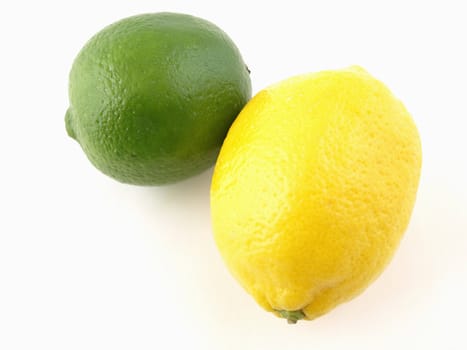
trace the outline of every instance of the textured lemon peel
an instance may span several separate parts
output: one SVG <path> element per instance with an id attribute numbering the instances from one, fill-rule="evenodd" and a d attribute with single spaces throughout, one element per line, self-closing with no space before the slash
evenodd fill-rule
<path id="1" fill-rule="evenodd" d="M 421 152 L 419 137 L 409 113 L 384 85 L 356 66 L 339 71 L 328 71 L 297 77 L 274 85 L 258 93 L 238 116 L 223 145 L 215 170 L 211 190 L 211 205 L 216 243 L 231 271 L 263 308 L 279 316 L 297 322 L 287 313 L 302 311 L 306 320 L 314 319 L 362 293 L 381 273 L 392 257 L 407 226 L 413 206 L 420 174 Z M 279 211 L 286 214 L 284 220 L 274 221 Z M 235 235 L 229 234 L 232 224 L 239 228 Z M 284 295 L 283 285 L 294 291 Z M 268 265 L 271 260 L 279 262 L 274 266 Z M 282 212 L 284 205 L 290 210 Z"/>

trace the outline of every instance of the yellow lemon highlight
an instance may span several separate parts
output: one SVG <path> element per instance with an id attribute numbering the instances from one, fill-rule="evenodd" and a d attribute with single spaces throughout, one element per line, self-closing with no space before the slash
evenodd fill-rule
<path id="1" fill-rule="evenodd" d="M 294 77 L 276 84 L 258 93 L 244 108 L 228 132 L 216 165 L 211 188 L 212 221 L 216 243 L 230 271 L 263 308 L 293 323 L 300 319 L 313 319 L 360 294 L 382 271 L 391 259 L 408 224 L 415 200 L 421 168 L 421 145 L 417 130 L 411 117 L 401 102 L 393 96 L 386 86 L 358 66 L 341 70 L 327 71 Z"/>

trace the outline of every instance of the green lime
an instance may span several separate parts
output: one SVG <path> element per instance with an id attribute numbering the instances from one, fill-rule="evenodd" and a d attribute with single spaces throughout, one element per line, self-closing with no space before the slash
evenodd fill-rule
<path id="1" fill-rule="evenodd" d="M 221 29 L 207 21 L 190 15 L 171 13 L 157 13 L 134 16 L 121 20 L 105 28 L 89 40 L 75 59 L 69 76 L 69 95 L 70 105 L 65 117 L 68 134 L 78 141 L 92 164 L 104 173 L 121 182 L 142 185 L 157 185 L 175 182 L 199 173 L 212 165 L 215 161 L 222 143 L 231 124 L 251 96 L 251 84 L 248 69 L 234 43 Z"/>

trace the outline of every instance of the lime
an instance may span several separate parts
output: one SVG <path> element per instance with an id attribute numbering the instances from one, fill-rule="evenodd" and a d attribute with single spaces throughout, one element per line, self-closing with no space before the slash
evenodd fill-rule
<path id="1" fill-rule="evenodd" d="M 249 72 L 236 46 L 224 32 L 212 23 L 190 15 L 171 13 L 156 13 L 129 17 L 108 26 L 91 38 L 82 49 L 74 61 L 69 78 L 69 95 L 70 105 L 65 116 L 67 133 L 78 142 L 93 165 L 104 173 L 121 182 L 140 185 L 157 185 L 175 182 L 201 172 L 213 164 L 230 125 L 251 96 L 251 86 Z"/>

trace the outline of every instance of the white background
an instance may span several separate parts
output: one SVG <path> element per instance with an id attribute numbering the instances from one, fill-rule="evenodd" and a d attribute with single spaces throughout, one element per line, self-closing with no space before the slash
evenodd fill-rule
<path id="1" fill-rule="evenodd" d="M 466 349 L 467 279 L 467 140 L 467 20 L 462 1 L 418 2 L 302 1 L 263 2 L 257 1 L 82 1 L 28 1 L 2 2 L 0 10 L 0 162 L 0 349 L 321 349 Z M 260 309 L 228 273 L 214 245 L 210 224 L 209 188 L 212 171 L 175 185 L 155 189 L 118 184 L 93 168 L 76 142 L 66 136 L 63 118 L 68 104 L 67 79 L 73 59 L 87 39 L 107 24 L 134 14 L 160 11 L 184 12 L 206 18 L 224 29 L 238 45 L 250 69 L 254 91 L 291 75 L 358 64 L 386 83 L 411 111 L 421 133 L 424 156 L 421 184 L 411 224 L 392 263 L 381 277 L 361 296 L 319 319 L 291 326 Z"/>

